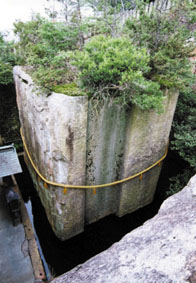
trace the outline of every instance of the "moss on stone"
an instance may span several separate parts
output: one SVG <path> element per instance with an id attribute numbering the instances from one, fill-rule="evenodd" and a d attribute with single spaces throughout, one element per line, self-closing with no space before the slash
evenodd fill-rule
<path id="1" fill-rule="evenodd" d="M 82 96 L 86 95 L 85 93 L 81 91 L 75 82 L 70 83 L 61 85 L 57 85 L 52 87 L 52 91 L 56 92 L 57 93 L 61 93 L 71 96 Z"/>

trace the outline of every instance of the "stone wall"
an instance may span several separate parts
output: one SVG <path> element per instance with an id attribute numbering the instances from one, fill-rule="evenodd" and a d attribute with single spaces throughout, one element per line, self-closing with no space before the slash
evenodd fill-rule
<path id="1" fill-rule="evenodd" d="M 65 282 L 74 283 L 143 283 L 171 283 L 196 282 L 196 174 L 189 182 L 187 186 L 180 192 L 168 198 L 162 205 L 157 215 L 143 224 L 143 225 L 128 234 L 110 248 L 70 271 L 52 281 L 52 283 L 61 283 Z"/>
<path id="2" fill-rule="evenodd" d="M 99 104 L 94 100 L 89 101 L 86 96 L 75 97 L 54 93 L 48 96 L 40 93 L 42 91 L 36 88 L 31 79 L 20 67 L 14 67 L 14 74 L 17 96 L 17 101 L 20 119 L 26 142 L 33 160 L 41 173 L 49 180 L 65 184 L 88 185 L 104 184 L 130 176 L 148 167 L 160 158 L 165 153 L 178 95 L 174 93 L 168 93 L 164 100 L 164 113 L 159 114 L 152 110 L 144 111 L 133 105 L 128 111 L 109 101 Z M 121 216 L 136 210 L 141 207 L 150 203 L 153 198 L 161 167 L 157 166 L 144 174 L 142 181 L 138 178 L 117 186 L 97 189 L 95 195 L 92 189 L 69 189 L 65 196 L 62 192 L 62 188 L 50 187 L 46 190 L 42 181 L 37 178 L 35 173 L 27 160 L 34 183 L 53 229 L 58 237 L 63 240 L 67 239 L 81 232 L 85 225 L 93 222 L 110 214 Z"/>
<path id="3" fill-rule="evenodd" d="M 86 149 L 86 138 L 87 110 L 88 102 L 86 97 L 72 97 L 61 94 L 53 93 L 49 96 L 39 93 L 29 76 L 20 67 L 14 67 L 14 75 L 17 97 L 17 102 L 21 124 L 28 148 L 34 162 L 42 175 L 51 181 L 68 184 L 74 184 L 79 185 L 85 183 Z M 38 179 L 29 162 L 28 167 L 37 190 L 45 210 L 50 223 L 57 236 L 61 239 L 65 239 L 73 236 L 83 231 L 84 223 L 84 213 L 85 191 L 81 190 L 70 189 L 66 195 L 62 194 L 63 189 L 51 186 L 47 189 L 44 188 L 44 183 Z"/>

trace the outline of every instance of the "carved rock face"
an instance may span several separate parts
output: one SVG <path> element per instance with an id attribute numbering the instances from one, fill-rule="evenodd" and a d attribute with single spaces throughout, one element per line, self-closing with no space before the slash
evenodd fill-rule
<path id="1" fill-rule="evenodd" d="M 67 184 L 75 184 L 77 185 L 85 183 L 86 153 L 86 138 L 87 116 L 87 109 L 88 101 L 86 97 L 73 97 L 62 94 L 52 93 L 49 97 L 38 91 L 30 78 L 20 67 L 14 67 L 14 74 L 17 96 L 17 101 L 20 119 L 27 146 L 34 162 L 42 175 L 51 181 Z M 66 195 L 63 194 L 63 188 L 48 186 L 48 189 L 44 188 L 44 182 L 39 180 L 27 158 L 26 159 L 34 184 L 38 192 L 50 223 L 57 236 L 63 240 L 73 236 L 83 231 L 84 223 L 84 203 L 85 191 L 70 189 Z"/>
<path id="2" fill-rule="evenodd" d="M 187 186 L 180 192 L 172 196 L 165 200 L 156 216 L 146 222 L 140 227 L 129 233 L 120 241 L 104 252 L 103 252 L 65 274 L 52 281 L 54 283 L 68 282 L 71 283 L 89 283 L 93 282 L 98 283 L 117 283 L 121 282 L 126 283 L 155 283 L 160 282 L 164 283 L 195 282 L 196 278 L 196 198 L 195 194 L 196 186 L 196 174 L 189 182 Z"/>
<path id="3" fill-rule="evenodd" d="M 100 104 L 94 100 L 89 101 L 86 96 L 74 97 L 57 93 L 53 93 L 49 96 L 43 94 L 34 84 L 29 76 L 25 73 L 21 67 L 14 67 L 14 73 L 19 113 L 21 123 L 28 148 L 34 162 L 41 173 L 47 180 L 65 184 L 86 185 L 93 185 L 104 184 L 128 177 L 145 169 L 159 159 L 165 153 L 178 95 L 177 93 L 168 93 L 164 100 L 164 113 L 159 114 L 152 110 L 144 111 L 135 106 L 128 109 L 121 108 L 110 101 Z M 38 179 L 27 159 L 29 169 L 50 223 L 57 236 L 62 240 L 70 238 L 83 231 L 84 225 L 94 222 L 110 214 L 121 216 L 134 211 L 150 203 L 153 199 L 161 168 L 157 166 L 144 174 L 142 180 L 137 178 L 117 186 L 98 189 L 94 195 L 93 190 L 75 189 L 68 189 L 67 195 L 63 195 L 63 188 L 50 186 L 46 191 L 43 182 Z"/>

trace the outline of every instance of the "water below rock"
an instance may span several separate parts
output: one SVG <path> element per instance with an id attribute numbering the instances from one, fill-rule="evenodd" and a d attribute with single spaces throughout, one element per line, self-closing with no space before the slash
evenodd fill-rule
<path id="1" fill-rule="evenodd" d="M 110 247 L 114 243 L 118 241 L 126 234 L 141 225 L 147 220 L 153 217 L 157 212 L 161 204 L 166 197 L 165 190 L 168 190 L 169 182 L 169 177 L 176 174 L 182 168 L 183 164 L 177 157 L 170 153 L 169 154 L 163 167 L 154 201 L 149 205 L 132 213 L 120 218 L 113 215 L 109 216 L 90 225 L 86 226 L 84 232 L 68 240 L 62 242 L 56 237 L 49 224 L 46 214 L 31 180 L 30 176 L 22 158 L 20 159 L 23 169 L 23 173 L 16 175 L 17 180 L 25 202 L 31 201 L 32 210 L 32 214 L 35 230 L 41 246 L 43 254 L 52 274 L 56 276 L 63 274 L 71 269 Z"/>

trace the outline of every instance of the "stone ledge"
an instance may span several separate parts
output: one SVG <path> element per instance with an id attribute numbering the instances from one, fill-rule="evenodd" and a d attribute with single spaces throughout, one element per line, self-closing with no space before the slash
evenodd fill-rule
<path id="1" fill-rule="evenodd" d="M 69 272 L 53 280 L 52 283 L 61 283 L 65 282 L 74 283 L 89 283 L 93 282 L 100 283 L 120 283 L 131 283 L 167 283 L 196 282 L 196 189 L 196 175 L 191 179 L 186 187 L 180 192 L 172 196 L 165 200 L 156 216 L 146 222 L 141 226 L 128 234 L 120 241 L 104 252 L 94 257 L 83 264 L 78 266 Z"/>

